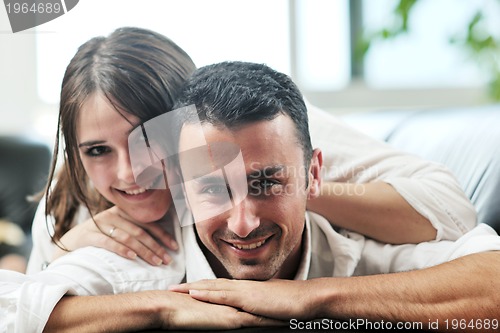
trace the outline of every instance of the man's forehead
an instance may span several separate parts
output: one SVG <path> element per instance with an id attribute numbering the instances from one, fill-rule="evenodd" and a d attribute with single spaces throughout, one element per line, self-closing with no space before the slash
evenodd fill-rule
<path id="1" fill-rule="evenodd" d="M 281 114 L 271 119 L 266 119 L 247 122 L 243 122 L 239 124 L 226 126 L 226 125 L 219 123 L 214 124 L 206 121 L 200 122 L 189 122 L 182 125 L 180 136 L 180 143 L 187 147 L 196 146 L 203 142 L 207 141 L 239 140 L 243 137 L 252 137 L 256 139 L 261 138 L 271 138 L 275 141 L 285 138 L 289 141 L 291 137 L 296 138 L 296 129 L 292 119 L 287 114 Z"/>
<path id="2" fill-rule="evenodd" d="M 181 137 L 179 145 L 179 150 L 181 154 L 196 147 L 205 146 L 207 150 L 206 154 L 221 160 L 221 157 L 217 155 L 223 152 L 223 156 L 230 156 L 235 155 L 232 153 L 228 154 L 222 149 L 212 149 L 223 142 L 231 143 L 241 151 L 248 169 L 248 164 L 252 164 L 251 169 L 256 170 L 256 169 L 263 170 L 278 165 L 285 165 L 298 162 L 303 163 L 296 158 L 302 159 L 302 146 L 298 144 L 296 135 L 295 126 L 289 116 L 281 115 L 271 120 L 267 120 L 257 121 L 230 128 L 220 125 L 214 125 L 210 123 L 184 124 L 181 133 Z"/>

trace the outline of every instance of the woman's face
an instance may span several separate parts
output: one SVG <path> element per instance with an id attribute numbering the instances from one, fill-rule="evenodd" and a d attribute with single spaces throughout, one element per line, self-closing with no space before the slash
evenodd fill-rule
<path id="1" fill-rule="evenodd" d="M 77 143 L 82 163 L 89 178 L 98 192 L 137 222 L 146 223 L 159 220 L 166 214 L 172 202 L 170 190 L 148 190 L 136 184 L 131 166 L 128 145 L 128 134 L 141 122 L 137 117 L 126 113 L 121 114 L 98 92 L 89 97 L 82 107 L 79 113 L 77 127 Z"/>

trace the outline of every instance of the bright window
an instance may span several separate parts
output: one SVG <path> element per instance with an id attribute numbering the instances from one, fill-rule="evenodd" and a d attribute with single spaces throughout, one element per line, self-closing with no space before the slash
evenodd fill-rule
<path id="1" fill-rule="evenodd" d="M 409 34 L 400 36 L 393 40 L 389 40 L 374 44 L 367 55 L 364 68 L 364 78 L 367 84 L 375 88 L 389 89 L 394 88 L 407 88 L 468 87 L 477 86 L 483 83 L 484 79 L 475 63 L 471 62 L 466 53 L 456 45 L 449 43 L 451 37 L 463 32 L 468 22 L 479 6 L 484 5 L 485 1 L 443 0 L 419 0 L 412 10 L 409 22 Z M 368 31 L 373 31 L 390 25 L 395 17 L 390 14 L 398 1 L 392 0 L 363 1 L 363 12 L 364 28 Z"/>
<path id="2" fill-rule="evenodd" d="M 361 26 L 367 30 L 376 30 L 390 24 L 397 0 L 368 0 L 360 2 L 345 0 L 103 0 L 84 0 L 65 15 L 37 28 L 38 90 L 42 100 L 50 104 L 57 103 L 64 70 L 79 45 L 94 36 L 108 34 L 119 26 L 137 26 L 151 29 L 167 35 L 189 53 L 198 66 L 226 60 L 242 60 L 266 63 L 276 69 L 291 75 L 308 98 L 314 103 L 327 108 L 359 108 L 389 106 L 444 105 L 448 102 L 462 104 L 477 100 L 479 88 L 486 82 L 485 76 L 460 48 L 449 43 L 449 38 L 463 29 L 465 24 L 479 6 L 485 6 L 494 0 L 471 1 L 463 0 L 418 0 L 410 19 L 410 33 L 394 40 L 374 43 L 365 60 L 361 76 L 353 76 L 352 45 L 351 26 Z M 361 4 L 362 23 L 353 12 L 353 4 Z M 488 15 L 500 18 L 499 6 L 493 6 Z M 491 21 L 496 23 L 500 32 L 500 19 Z"/>
<path id="3" fill-rule="evenodd" d="M 297 68 L 296 79 L 304 90 L 340 90 L 347 87 L 351 78 L 351 61 L 349 31 L 349 5 L 347 0 L 298 0 L 296 11 L 296 46 Z"/>
<path id="4" fill-rule="evenodd" d="M 198 66 L 226 60 L 239 60 L 265 63 L 276 69 L 290 74 L 289 29 L 288 0 L 254 0 L 250 1 L 216 0 L 205 1 L 201 0 L 81 0 L 74 9 L 62 16 L 37 28 L 37 47 L 38 91 L 42 100 L 51 104 L 58 103 L 62 78 L 67 65 L 79 46 L 91 37 L 108 34 L 120 26 L 134 26 L 147 28 L 162 33 L 173 40 L 187 52 Z"/>

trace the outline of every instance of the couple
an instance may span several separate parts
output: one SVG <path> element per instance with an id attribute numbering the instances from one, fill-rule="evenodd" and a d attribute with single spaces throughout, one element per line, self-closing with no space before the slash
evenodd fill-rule
<path id="1" fill-rule="evenodd" d="M 180 152 L 191 149 L 192 138 L 201 132 L 209 148 L 223 141 L 239 148 L 247 189 L 233 186 L 214 171 L 211 177 L 200 177 L 198 182 L 186 182 L 185 193 L 189 207 L 195 212 L 225 202 L 220 193 L 227 193 L 235 206 L 192 225 L 192 216 L 179 210 L 176 214 L 164 205 L 171 200 L 169 191 L 149 191 L 115 182 L 109 184 L 113 174 L 134 184 L 133 169 L 128 159 L 128 134 L 141 124 L 142 115 L 136 117 L 117 106 L 114 96 L 121 96 L 128 110 L 153 112 L 144 105 L 169 105 L 166 94 L 149 94 L 152 90 L 162 91 L 162 87 L 124 76 L 125 88 L 134 85 L 128 95 L 98 93 L 88 94 L 96 87 L 86 86 L 71 76 L 98 58 L 88 57 L 88 44 L 81 48 L 69 68 L 63 85 L 62 100 L 68 100 L 61 126 L 72 127 L 79 144 L 75 149 L 70 140 L 65 143 L 67 159 L 81 160 L 81 170 L 67 170 L 74 179 L 59 178 L 57 185 L 68 183 L 76 185 L 82 177 L 83 168 L 92 181 L 92 187 L 110 202 L 117 204 L 148 196 L 153 198 L 144 209 L 129 209 L 126 213 L 135 220 L 153 221 L 168 216 L 166 223 L 159 223 L 166 230 L 153 230 L 155 234 L 166 238 L 166 231 L 181 241 L 170 255 L 144 256 L 144 260 L 129 260 L 97 248 L 85 248 L 66 255 L 55 261 L 44 271 L 30 276 L 6 275 L 2 282 L 13 291 L 4 289 L 1 302 L 16 330 L 26 332 L 31 331 L 77 329 L 85 331 L 126 331 L 159 327 L 168 328 L 226 328 L 276 324 L 276 320 L 327 318 L 364 318 L 376 321 L 426 321 L 449 318 L 480 320 L 498 318 L 496 294 L 499 256 L 491 251 L 500 249 L 498 236 L 486 226 L 478 227 L 455 242 L 446 241 L 413 245 L 387 245 L 345 230 L 334 228 L 327 219 L 306 210 L 307 202 L 320 195 L 322 155 L 321 150 L 313 150 L 309 136 L 307 111 L 299 91 L 288 77 L 262 65 L 243 63 L 224 63 L 205 67 L 194 73 L 181 92 L 168 85 L 179 107 L 195 104 L 198 119 L 184 118 L 178 144 Z M 139 73 L 149 75 L 155 83 L 157 77 L 170 77 L 182 83 L 187 73 L 171 76 L 178 68 L 159 58 L 155 63 L 165 65 L 165 75 L 156 76 L 145 66 L 131 66 Z M 124 224 L 117 223 L 110 228 L 103 229 L 105 239 L 124 240 Z M 277 278 L 267 282 L 218 280 L 203 282 L 197 280 L 227 278 L 262 280 Z M 95 216 L 96 224 L 101 217 L 111 221 L 115 206 Z M 70 90 L 91 96 L 79 105 L 77 97 L 68 98 Z M 138 64 L 145 58 L 143 54 L 126 53 L 126 57 Z M 182 174 L 191 165 L 179 154 Z M 91 297 L 62 297 L 66 294 L 83 295 L 122 294 Z M 76 196 L 85 197 L 85 189 L 76 187 Z M 56 224 L 55 234 L 63 234 L 61 226 Z M 423 268 L 418 271 L 390 274 L 373 274 L 408 271 Z M 65 211 L 60 216 L 67 217 L 76 212 Z M 147 42 L 149 37 L 139 40 L 136 45 Z M 67 234 L 81 230 L 74 226 Z M 80 107 L 80 117 L 74 121 Z M 100 211 L 91 205 L 90 211 Z M 152 268 L 146 262 L 158 264 Z M 193 284 L 178 285 L 186 281 Z"/>
<path id="2" fill-rule="evenodd" d="M 329 318 L 363 318 L 371 320 L 422 322 L 459 318 L 470 320 L 492 320 L 498 317 L 497 301 L 492 293 L 499 268 L 499 253 L 491 252 L 500 249 L 500 238 L 487 226 L 477 227 L 455 242 L 446 241 L 413 245 L 386 245 L 345 230 L 337 232 L 323 216 L 306 211 L 307 200 L 319 195 L 322 155 L 320 149 L 311 149 L 306 108 L 299 91 L 287 76 L 259 64 L 229 62 L 202 67 L 189 79 L 182 93 L 178 106 L 196 105 L 198 118 L 192 121 L 187 117 L 179 135 L 180 169 L 185 168 L 182 153 L 192 146 L 192 138 L 199 135 L 199 121 L 208 146 L 221 142 L 231 143 L 241 149 L 248 185 L 248 193 L 237 205 L 223 213 L 181 228 L 178 223 L 168 225 L 170 231 L 183 241 L 177 255 L 186 259 L 175 258 L 169 266 L 149 267 L 142 261 L 131 261 L 94 248 L 76 251 L 54 262 L 40 279 L 60 295 L 64 280 L 77 279 L 68 292 L 83 295 L 119 293 L 125 294 L 96 298 L 64 297 L 55 306 L 46 329 L 62 330 L 70 323 L 91 330 L 119 331 L 157 327 L 170 328 L 212 328 L 276 324 L 274 320 Z M 233 189 L 215 172 L 209 177 L 200 177 L 196 183 L 186 183 L 186 199 L 198 208 L 219 202 L 222 192 Z M 98 317 L 109 318 L 93 327 Z M 236 281 L 231 278 L 260 281 Z M 186 214 L 179 219 L 191 219 Z"/>

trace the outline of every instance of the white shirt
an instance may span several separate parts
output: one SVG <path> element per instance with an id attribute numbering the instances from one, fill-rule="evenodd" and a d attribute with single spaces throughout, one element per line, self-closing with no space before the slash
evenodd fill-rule
<path id="1" fill-rule="evenodd" d="M 130 260 L 99 248 L 90 247 L 77 250 L 56 260 L 44 271 L 31 275 L 24 275 L 9 271 L 0 271 L 0 278 L 3 282 L 0 294 L 1 309 L 0 322 L 8 332 L 41 332 L 54 306 L 64 294 L 85 295 L 117 294 L 141 290 L 166 289 L 170 284 L 216 277 L 197 242 L 192 224 L 181 229 L 176 222 L 173 233 L 177 236 L 182 237 L 181 248 L 174 256 L 174 262 L 167 266 L 152 267 L 140 259 Z M 500 250 L 500 238 L 491 227 L 481 224 L 455 242 L 451 241 L 431 242 L 414 245 L 388 245 L 366 238 L 359 234 L 343 230 L 337 233 L 326 219 L 309 211 L 305 217 L 306 232 L 303 255 L 295 279 L 303 279 L 322 277 L 341 277 L 396 272 L 428 267 L 469 254 L 493 250 Z"/>
<path id="2" fill-rule="evenodd" d="M 361 276 L 399 272 L 426 268 L 450 261 L 469 254 L 500 250 L 500 236 L 489 226 L 482 223 L 455 241 L 434 241 L 417 244 L 389 245 L 367 238 L 360 234 L 342 229 L 338 233 L 325 218 L 313 212 L 306 212 L 305 223 L 306 223 L 303 252 L 295 280 L 305 280 L 322 277 L 338 277 Z M 186 281 L 190 282 L 205 279 L 215 279 L 215 275 L 197 242 L 193 224 L 182 228 L 186 259 Z"/>

